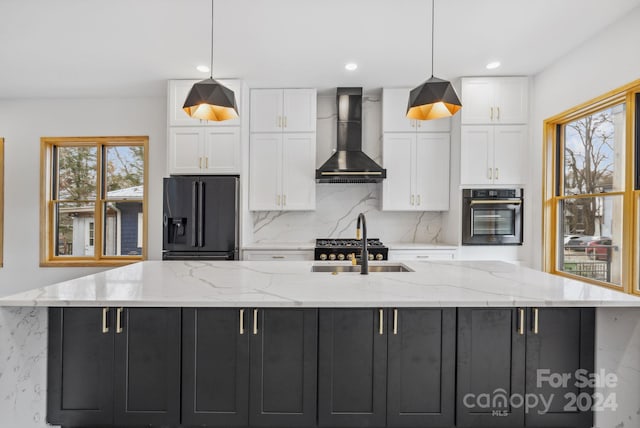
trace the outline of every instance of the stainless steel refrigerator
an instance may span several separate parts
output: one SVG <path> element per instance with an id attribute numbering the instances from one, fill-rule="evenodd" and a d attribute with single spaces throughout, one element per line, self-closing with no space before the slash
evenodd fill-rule
<path id="1" fill-rule="evenodd" d="M 174 176 L 163 180 L 163 260 L 238 260 L 238 176 Z"/>

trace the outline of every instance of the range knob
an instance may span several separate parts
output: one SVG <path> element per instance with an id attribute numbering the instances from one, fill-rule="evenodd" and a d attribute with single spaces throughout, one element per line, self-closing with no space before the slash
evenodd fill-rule
<path id="1" fill-rule="evenodd" d="M 383 259 L 383 255 L 382 253 L 378 253 L 377 255 L 376 253 L 375 259 L 378 261 L 382 261 Z"/>
<path id="2" fill-rule="evenodd" d="M 324 261 L 327 260 L 327 254 L 323 253 L 321 255 L 320 253 L 320 257 L 319 255 L 320 260 Z"/>
<path id="3" fill-rule="evenodd" d="M 349 260 L 352 260 L 353 256 L 354 257 L 353 253 L 349 253 L 347 256 L 348 261 Z"/>
<path id="4" fill-rule="evenodd" d="M 338 260 L 342 261 L 343 260 L 345 259 L 345 255 L 341 253 L 342 254 L 338 254 Z"/>
<path id="5" fill-rule="evenodd" d="M 374 260 L 374 255 L 370 253 L 368 255 L 368 260 Z"/>
<path id="6" fill-rule="evenodd" d="M 336 255 L 334 254 L 330 254 L 329 256 L 329 260 L 333 261 L 336 260 Z"/>

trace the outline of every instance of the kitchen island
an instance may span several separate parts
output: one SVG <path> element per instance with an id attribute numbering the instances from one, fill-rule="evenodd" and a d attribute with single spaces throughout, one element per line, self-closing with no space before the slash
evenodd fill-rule
<path id="1" fill-rule="evenodd" d="M 245 308 L 249 311 L 261 308 L 328 308 L 385 308 L 384 316 L 390 320 L 395 313 L 389 311 L 401 308 L 596 308 L 596 339 L 595 368 L 617 374 L 618 383 L 596 389 L 603 394 L 615 393 L 618 408 L 595 413 L 596 427 L 613 428 L 622 423 L 632 426 L 640 426 L 640 407 L 637 403 L 640 386 L 640 299 L 610 290 L 502 262 L 456 261 L 407 262 L 403 264 L 414 272 L 370 274 L 311 272 L 312 262 L 275 263 L 271 262 L 243 262 L 149 261 L 123 267 L 2 298 L 0 314 L 0 359 L 3 363 L 0 379 L 0 414 L 11 423 L 6 426 L 45 427 L 45 416 L 47 347 L 47 307 L 204 308 Z"/>

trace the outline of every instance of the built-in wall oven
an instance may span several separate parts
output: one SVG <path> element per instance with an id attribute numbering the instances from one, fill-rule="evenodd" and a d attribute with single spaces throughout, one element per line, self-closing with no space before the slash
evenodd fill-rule
<path id="1" fill-rule="evenodd" d="M 522 245 L 523 223 L 523 190 L 518 188 L 513 189 L 463 189 L 462 226 L 462 245 Z"/>

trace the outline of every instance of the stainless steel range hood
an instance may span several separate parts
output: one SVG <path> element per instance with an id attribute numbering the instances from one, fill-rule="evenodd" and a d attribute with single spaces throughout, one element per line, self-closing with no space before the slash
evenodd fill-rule
<path id="1" fill-rule="evenodd" d="M 374 183 L 381 182 L 386 176 L 386 171 L 362 151 L 362 88 L 337 88 L 337 150 L 316 172 L 316 181 L 323 183 Z"/>

